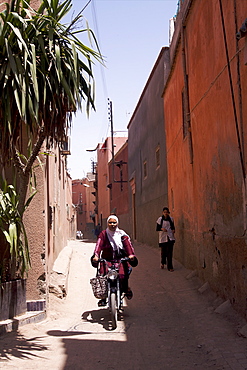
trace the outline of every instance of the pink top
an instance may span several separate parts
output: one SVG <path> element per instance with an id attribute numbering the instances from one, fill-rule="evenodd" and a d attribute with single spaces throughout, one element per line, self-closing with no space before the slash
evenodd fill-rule
<path id="1" fill-rule="evenodd" d="M 103 230 L 99 235 L 94 252 L 94 253 L 97 257 L 102 258 L 108 261 L 119 260 L 121 259 L 119 258 L 114 258 L 114 252 L 112 247 L 107 236 L 106 230 Z M 125 235 L 122 237 L 123 249 L 125 252 L 127 257 L 130 255 L 135 255 L 134 249 L 131 243 L 130 239 L 128 235 Z M 126 276 L 128 272 L 128 265 L 129 265 L 127 261 L 124 261 L 119 267 L 119 272 L 121 277 Z M 101 274 L 106 273 L 102 264 L 101 263 L 100 272 Z"/>
<path id="2" fill-rule="evenodd" d="M 94 253 L 97 257 L 107 259 L 105 260 L 112 261 L 114 258 L 113 253 L 113 249 L 111 245 L 107 236 L 106 230 L 103 230 L 99 235 L 94 252 Z M 131 243 L 129 236 L 125 235 L 122 238 L 123 247 L 125 247 L 123 249 L 126 253 L 127 258 L 130 255 L 135 255 L 134 249 Z"/>

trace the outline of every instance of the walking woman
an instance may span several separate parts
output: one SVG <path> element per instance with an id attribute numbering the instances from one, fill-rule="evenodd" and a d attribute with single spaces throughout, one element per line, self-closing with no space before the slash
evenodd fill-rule
<path id="1" fill-rule="evenodd" d="M 172 272 L 174 271 L 173 266 L 172 260 L 173 256 L 173 248 L 175 241 L 174 232 L 175 234 L 175 227 L 173 218 L 170 215 L 169 208 L 164 206 L 163 211 L 163 215 L 157 219 L 156 224 L 156 229 L 159 233 L 159 246 L 161 249 L 161 269 L 164 269 L 164 265 L 168 264 L 167 265 L 167 267 L 168 271 Z"/>

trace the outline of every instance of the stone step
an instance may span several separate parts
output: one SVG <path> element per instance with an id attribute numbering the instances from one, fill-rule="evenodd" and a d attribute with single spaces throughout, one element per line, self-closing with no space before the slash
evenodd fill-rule
<path id="1" fill-rule="evenodd" d="M 25 303 L 27 303 L 27 311 L 45 311 L 46 307 L 46 301 L 43 299 L 39 300 L 29 300 Z"/>
<path id="2" fill-rule="evenodd" d="M 19 327 L 28 324 L 32 323 L 36 323 L 46 319 L 46 312 L 44 311 L 29 311 L 24 314 L 17 316 L 12 319 L 8 319 L 3 321 L 0 321 L 0 335 L 13 331 L 17 331 Z"/>

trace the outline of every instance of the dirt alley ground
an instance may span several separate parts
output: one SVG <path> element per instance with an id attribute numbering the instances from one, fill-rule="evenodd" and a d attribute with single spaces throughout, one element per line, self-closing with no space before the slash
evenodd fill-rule
<path id="1" fill-rule="evenodd" d="M 24 370 L 34 369 L 39 370 L 49 369 L 60 370 L 66 369 L 105 370 L 132 370 L 147 369 L 184 370 L 227 369 L 238 370 L 247 369 L 247 339 L 237 335 L 238 331 L 246 322 L 231 311 L 224 314 L 218 314 L 213 310 L 222 302 L 209 291 L 201 294 L 197 291 L 201 284 L 197 278 L 176 261 L 174 261 L 175 272 L 160 269 L 159 249 L 139 244 L 134 245 L 140 263 L 133 271 L 130 278 L 130 285 L 134 293 L 133 299 L 125 303 L 123 317 L 116 330 L 111 330 L 108 309 L 97 306 L 97 302 L 92 293 L 89 279 L 95 275 L 95 269 L 89 264 L 95 243 L 77 240 L 69 242 L 73 252 L 70 267 L 68 296 L 62 300 L 52 296 L 50 302 L 50 311 L 47 319 L 39 323 L 24 325 L 18 331 L 0 335 L 0 368 Z"/>

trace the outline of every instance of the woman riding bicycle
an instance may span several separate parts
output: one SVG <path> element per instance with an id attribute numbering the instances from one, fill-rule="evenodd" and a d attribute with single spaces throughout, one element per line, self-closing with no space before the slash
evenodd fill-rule
<path id="1" fill-rule="evenodd" d="M 117 216 L 113 215 L 110 215 L 107 220 L 108 227 L 99 234 L 95 249 L 94 254 L 91 259 L 92 265 L 97 268 L 99 258 L 105 259 L 107 262 L 120 261 L 121 258 L 128 257 L 130 261 L 123 261 L 120 265 L 119 269 L 120 283 L 120 287 L 122 294 L 124 291 L 126 298 L 131 299 L 133 295 L 131 290 L 128 286 L 128 280 L 131 270 L 130 266 L 134 267 L 138 265 L 138 261 L 135 255 L 134 249 L 131 243 L 130 238 L 124 231 L 118 228 L 118 224 L 119 222 Z M 107 273 L 105 264 L 101 263 L 99 271 L 101 275 L 105 275 Z M 98 306 L 105 306 L 107 300 L 103 299 L 98 302 Z"/>

